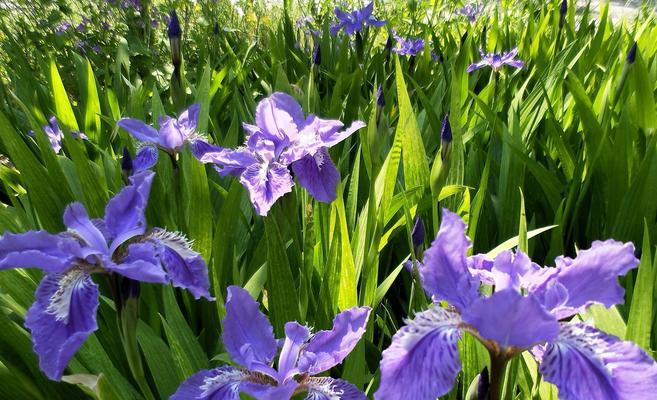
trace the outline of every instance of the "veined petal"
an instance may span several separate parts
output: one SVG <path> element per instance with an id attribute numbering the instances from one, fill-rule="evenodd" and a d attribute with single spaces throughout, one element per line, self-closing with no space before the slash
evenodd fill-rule
<path id="1" fill-rule="evenodd" d="M 340 180 L 340 175 L 328 152 L 328 148 L 321 148 L 313 155 L 307 155 L 301 159 L 291 164 L 292 169 L 301 186 L 303 186 L 316 200 L 328 203 L 332 202 L 336 197 L 337 186 Z"/>
<path id="2" fill-rule="evenodd" d="M 304 400 L 366 400 L 367 398 L 365 394 L 354 385 L 346 381 L 339 379 L 335 379 L 328 377 L 310 377 L 301 382 L 301 387 L 308 392 Z"/>
<path id="3" fill-rule="evenodd" d="M 505 64 L 515 68 L 520 68 L 524 67 L 525 63 L 524 61 L 520 60 L 511 60 L 507 61 L 504 61 L 504 65 Z"/>
<path id="4" fill-rule="evenodd" d="M 340 313 L 333 319 L 333 329 L 318 332 L 310 339 L 306 346 L 302 349 L 299 358 L 298 365 L 299 371 L 314 375 L 323 372 L 342 362 L 357 344 L 365 332 L 367 323 L 371 310 L 369 307 L 354 307 Z"/>
<path id="5" fill-rule="evenodd" d="M 657 392 L 657 365 L 652 358 L 632 342 L 624 341 L 580 323 L 564 324 L 558 339 L 548 346 L 539 369 L 545 380 L 556 385 L 559 390 L 559 398 L 565 400 L 593 399 L 644 400 L 654 399 Z"/>
<path id="6" fill-rule="evenodd" d="M 469 272 L 466 255 L 471 243 L 465 234 L 465 224 L 458 215 L 446 209 L 443 209 L 443 219 L 437 237 L 425 252 L 423 261 L 419 269 L 420 275 L 424 289 L 435 301 L 444 300 L 461 310 L 478 298 L 478 291 L 479 283 Z"/>
<path id="7" fill-rule="evenodd" d="M 180 128 L 176 119 L 171 118 L 167 118 L 160 124 L 158 144 L 163 148 L 170 151 L 175 151 L 181 147 L 185 142 L 186 137 L 185 137 L 184 133 Z"/>
<path id="8" fill-rule="evenodd" d="M 160 260 L 158 259 L 155 247 L 150 243 L 133 243 L 128 246 L 126 257 L 119 263 L 115 263 L 110 260 L 104 261 L 104 268 L 117 273 L 134 280 L 152 283 L 168 283 L 168 276 L 160 264 Z"/>
<path id="9" fill-rule="evenodd" d="M 158 157 L 158 150 L 156 147 L 147 145 L 140 148 L 137 153 L 132 163 L 133 171 L 137 172 L 148 169 L 152 167 L 157 163 Z"/>
<path id="10" fill-rule="evenodd" d="M 177 390 L 170 398 L 170 400 L 189 400 L 193 399 L 200 400 L 239 400 L 240 385 L 243 380 L 247 378 L 247 374 L 241 370 L 228 366 L 224 366 L 210 370 L 201 370 L 184 381 Z"/>
<path id="11" fill-rule="evenodd" d="M 234 149 L 225 149 L 217 146 L 207 145 L 203 152 L 196 156 L 198 160 L 204 163 L 211 163 L 216 164 L 217 172 L 222 176 L 230 175 L 239 176 L 245 171 L 245 169 L 258 162 L 252 150 L 246 147 Z"/>
<path id="12" fill-rule="evenodd" d="M 101 231 L 93 224 L 89 218 L 85 208 L 80 202 L 75 202 L 68 205 L 65 210 L 63 218 L 66 226 L 73 232 L 86 242 L 87 245 L 91 247 L 100 254 L 106 254 L 108 250 L 107 242 Z"/>
<path id="13" fill-rule="evenodd" d="M 474 71 L 475 70 L 483 68 L 490 65 L 490 63 L 486 60 L 481 60 L 481 61 L 474 63 L 470 64 L 466 70 L 467 73 L 470 73 Z"/>
<path id="14" fill-rule="evenodd" d="M 37 267 L 48 273 L 54 273 L 61 272 L 68 268 L 75 257 L 75 253 L 79 252 L 79 244 L 75 239 L 61 235 L 54 235 L 44 231 L 28 231 L 28 232 L 16 234 L 8 232 L 0 236 L 0 270 L 14 268 L 18 268 Z"/>
<path id="15" fill-rule="evenodd" d="M 185 139 L 189 138 L 195 132 L 197 125 L 201 107 L 200 103 L 195 103 L 187 109 L 181 113 L 177 120 L 177 123 L 182 130 L 185 135 Z"/>
<path id="16" fill-rule="evenodd" d="M 639 260 L 635 257 L 633 243 L 625 243 L 610 240 L 602 242 L 595 241 L 590 249 L 580 251 L 575 259 L 563 258 L 557 261 L 558 274 L 556 278 L 560 284 L 564 286 L 568 293 L 568 299 L 561 307 L 573 309 L 587 306 L 593 303 L 600 303 L 607 307 L 623 302 L 624 290 L 618 283 L 617 278 L 625 274 L 639 264 Z"/>
<path id="17" fill-rule="evenodd" d="M 380 364 L 381 374 L 381 385 L 375 394 L 375 400 L 411 399 L 416 400 L 433 400 L 446 393 L 450 390 L 461 368 L 461 364 L 459 359 L 457 342 L 460 336 L 460 331 L 458 327 L 461 322 L 460 317 L 455 313 L 435 305 L 428 310 L 416 314 L 414 320 L 406 320 L 406 325 L 399 330 L 393 337 L 391 345 L 383 353 L 383 357 Z"/>
<path id="18" fill-rule="evenodd" d="M 262 216 L 266 215 L 273 204 L 281 197 L 292 190 L 293 183 L 292 178 L 286 166 L 274 162 L 269 164 L 264 163 L 251 165 L 241 175 L 240 181 L 249 191 L 251 201 L 258 214 Z"/>
<path id="19" fill-rule="evenodd" d="M 111 236 L 110 254 L 123 243 L 127 240 L 137 235 L 144 234 L 146 227 L 146 222 L 144 214 L 147 204 L 154 173 L 148 170 L 144 170 L 129 177 L 130 184 L 124 188 L 112 198 L 108 202 L 105 209 L 105 225 L 108 232 Z"/>
<path id="20" fill-rule="evenodd" d="M 226 303 L 226 315 L 222 323 L 223 327 L 222 340 L 227 351 L 235 362 L 251 370 L 259 364 L 269 364 L 277 352 L 277 344 L 273 333 L 273 329 L 266 316 L 260 312 L 257 302 L 251 297 L 247 291 L 237 286 L 229 286 Z"/>
<path id="21" fill-rule="evenodd" d="M 496 291 L 492 296 L 480 298 L 463 311 L 462 315 L 463 321 L 472 326 L 485 338 L 493 341 L 503 348 L 516 347 L 522 349 L 527 349 L 534 345 L 553 340 L 559 334 L 559 323 L 553 315 L 546 311 L 533 295 L 523 296 L 514 289 L 506 289 L 501 291 Z"/>
<path id="22" fill-rule="evenodd" d="M 278 153 L 281 147 L 286 145 L 295 140 L 300 127 L 304 122 L 304 116 L 301 107 L 293 97 L 285 93 L 277 92 L 259 102 L 256 109 L 256 122 L 260 130 L 264 137 L 274 142 Z"/>
<path id="23" fill-rule="evenodd" d="M 343 125 L 341 121 L 325 120 L 320 120 L 320 126 L 318 132 L 319 136 L 325 147 L 331 147 L 344 140 L 358 130 L 366 126 L 366 124 L 362 121 L 355 121 L 346 129 L 340 132 L 339 130 Z"/>
<path id="24" fill-rule="evenodd" d="M 97 286 L 86 272 L 79 268 L 74 268 L 66 272 L 46 275 L 37 289 L 35 302 L 28 311 L 25 321 L 26 327 L 31 331 L 34 351 L 38 354 L 40 369 L 52 380 L 60 380 L 63 372 L 69 362 L 79 348 L 90 334 L 97 329 L 96 313 L 99 302 L 99 292 Z"/>
<path id="25" fill-rule="evenodd" d="M 116 124 L 125 130 L 134 137 L 140 141 L 145 142 L 154 143 L 158 143 L 159 137 L 158 131 L 151 126 L 146 124 L 142 121 L 136 119 L 128 118 L 122 118 Z"/>
<path id="26" fill-rule="evenodd" d="M 204 297 L 209 300 L 215 300 L 208 291 L 210 286 L 207 267 L 202 257 L 192 249 L 191 242 L 180 233 L 169 232 L 161 229 L 157 229 L 148 237 L 162 248 L 159 256 L 162 263 L 168 272 L 169 278 L 174 286 L 186 289 L 197 299 Z"/>

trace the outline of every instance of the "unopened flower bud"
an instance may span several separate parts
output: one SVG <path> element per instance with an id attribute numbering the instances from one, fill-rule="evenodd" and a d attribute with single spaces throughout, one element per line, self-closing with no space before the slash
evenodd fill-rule
<path id="1" fill-rule="evenodd" d="M 411 234 L 413 244 L 416 248 L 424 244 L 425 232 L 425 228 L 422 219 L 418 216 L 416 216 Z"/>
<path id="2" fill-rule="evenodd" d="M 637 42 L 635 41 L 633 45 L 629 51 L 626 58 L 626 63 L 629 64 L 633 64 L 635 61 L 637 50 Z"/>

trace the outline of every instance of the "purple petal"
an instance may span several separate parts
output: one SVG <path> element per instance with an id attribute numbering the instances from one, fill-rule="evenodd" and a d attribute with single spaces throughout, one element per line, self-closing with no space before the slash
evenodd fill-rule
<path id="1" fill-rule="evenodd" d="M 222 339 L 225 348 L 235 362 L 251 370 L 259 365 L 268 365 L 277 353 L 277 343 L 274 337 L 273 329 L 265 315 L 260 312 L 257 302 L 251 297 L 247 291 L 237 286 L 229 286 L 226 303 L 226 315 L 222 323 L 223 327 Z"/>
<path id="2" fill-rule="evenodd" d="M 258 383 L 251 381 L 244 381 L 240 386 L 241 392 L 248 394 L 251 398 L 259 400 L 290 400 L 295 391 L 299 385 L 295 380 L 292 379 L 276 386 Z"/>
<path id="3" fill-rule="evenodd" d="M 587 399 L 622 399 L 645 400 L 654 399 L 657 392 L 657 365 L 652 358 L 632 342 L 624 341 L 583 324 L 564 324 L 557 340 L 548 346 L 539 369 L 545 380 L 556 385 L 559 390 L 559 398 L 564 400 Z"/>
<path id="4" fill-rule="evenodd" d="M 85 207 L 80 202 L 75 202 L 68 205 L 65 210 L 63 218 L 65 224 L 69 229 L 71 231 L 82 239 L 96 252 L 100 254 L 106 254 L 108 251 L 107 241 L 99 229 L 92 223 L 87 214 Z"/>
<path id="5" fill-rule="evenodd" d="M 472 326 L 486 339 L 493 340 L 502 348 L 507 348 L 514 346 L 523 349 L 528 349 L 533 345 L 553 340 L 559 334 L 559 324 L 555 317 L 545 310 L 533 295 L 523 296 L 512 288 L 496 292 L 490 297 L 483 297 L 476 301 L 462 313 L 463 321 Z"/>
<path id="6" fill-rule="evenodd" d="M 467 250 L 470 246 L 470 241 L 465 234 L 465 225 L 459 216 L 446 209 L 443 209 L 443 219 L 437 237 L 425 252 L 423 262 L 419 269 L 424 289 L 435 301 L 444 300 L 455 307 L 462 310 L 473 301 L 478 298 L 478 289 L 479 283 L 469 273 L 466 257 Z"/>
<path id="7" fill-rule="evenodd" d="M 176 151 L 185 144 L 186 137 L 184 132 L 180 129 L 176 119 L 170 118 L 166 118 L 160 125 L 158 144 L 163 148 L 169 151 Z"/>
<path id="8" fill-rule="evenodd" d="M 61 272 L 69 267 L 75 256 L 76 251 L 69 251 L 69 249 L 79 248 L 79 244 L 75 239 L 61 235 L 54 235 L 44 231 L 29 231 L 24 233 L 16 234 L 8 232 L 0 236 L 0 270 L 14 268 L 18 268 L 37 267 L 48 273 L 54 273 Z"/>
<path id="9" fill-rule="evenodd" d="M 198 121 L 201 106 L 199 103 L 195 103 L 186 110 L 181 113 L 177 120 L 179 126 L 187 133 L 187 137 L 195 132 Z"/>
<path id="10" fill-rule="evenodd" d="M 105 210 L 105 225 L 108 232 L 111 236 L 112 243 L 110 247 L 110 255 L 121 244 L 133 237 L 144 233 L 146 228 L 146 222 L 144 214 L 148 201 L 148 199 L 154 175 L 151 171 L 146 170 L 135 174 L 130 177 L 130 185 L 126 186 L 107 203 Z"/>
<path id="11" fill-rule="evenodd" d="M 34 351 L 38 354 L 40 369 L 52 380 L 60 380 L 63 372 L 70 360 L 89 335 L 97 329 L 96 313 L 99 302 L 99 293 L 98 288 L 85 271 L 76 268 L 63 273 L 49 274 L 44 277 L 36 291 L 35 302 L 28 311 L 25 321 L 26 327 L 31 331 Z"/>
<path id="12" fill-rule="evenodd" d="M 104 268 L 117 273 L 134 280 L 152 283 L 168 283 L 167 273 L 163 270 L 159 260 L 156 255 L 156 251 L 153 245 L 149 243 L 133 243 L 128 246 L 127 254 L 123 260 L 119 263 L 114 263 L 108 260 L 104 263 Z"/>
<path id="13" fill-rule="evenodd" d="M 241 176 L 240 181 L 249 191 L 251 201 L 258 214 L 262 216 L 266 216 L 269 210 L 276 200 L 292 190 L 293 183 L 292 178 L 286 166 L 275 162 L 268 164 L 254 164 L 248 167 Z"/>
<path id="14" fill-rule="evenodd" d="M 217 172 L 222 176 L 230 175 L 239 176 L 250 166 L 258 162 L 252 150 L 246 147 L 234 149 L 227 149 L 207 144 L 198 146 L 197 154 L 197 158 L 200 162 L 216 164 Z"/>
<path id="15" fill-rule="evenodd" d="M 461 368 L 458 352 L 458 340 L 460 336 L 460 331 L 458 327 L 461 322 L 460 317 L 455 313 L 435 305 L 427 311 L 420 312 L 394 335 L 390 346 L 383 353 L 380 365 L 381 373 L 381 381 L 380 386 L 374 396 L 376 400 L 419 399 L 434 399 L 450 391 Z"/>
<path id="16" fill-rule="evenodd" d="M 346 381 L 339 379 L 335 379 L 328 377 L 309 377 L 302 382 L 302 387 L 307 390 L 308 394 L 304 400 L 332 400 L 336 399 L 345 400 L 366 400 L 367 398 L 365 394 L 354 385 Z"/>
<path id="17" fill-rule="evenodd" d="M 158 151 L 156 147 L 152 146 L 142 146 L 138 151 L 132 163 L 133 171 L 137 172 L 149 169 L 154 166 L 157 162 L 158 158 Z"/>
<path id="18" fill-rule="evenodd" d="M 278 367 L 279 376 L 278 377 L 279 382 L 291 377 L 298 372 L 295 368 L 301 347 L 310 338 L 310 330 L 306 327 L 295 322 L 287 322 L 285 325 L 285 340 L 283 344 L 279 358 Z"/>
<path id="19" fill-rule="evenodd" d="M 489 65 L 491 64 L 485 60 L 481 60 L 481 61 L 471 64 L 470 64 L 466 70 L 467 73 L 470 73 L 474 71 L 475 70 L 480 69 Z"/>
<path id="20" fill-rule="evenodd" d="M 624 291 L 617 281 L 618 276 L 622 276 L 638 265 L 639 261 L 634 255 L 634 246 L 630 243 L 625 243 L 609 240 L 604 242 L 594 241 L 590 249 L 580 251 L 575 259 L 563 258 L 557 261 L 558 274 L 556 278 L 560 284 L 564 286 L 568 293 L 568 300 L 562 306 L 575 309 L 587 306 L 593 303 L 600 303 L 607 307 L 623 302 Z"/>
<path id="21" fill-rule="evenodd" d="M 181 234 L 158 229 L 148 237 L 162 247 L 160 256 L 162 263 L 168 272 L 169 278 L 175 287 L 187 289 L 197 299 L 204 297 L 209 300 L 215 300 L 208 291 L 210 286 L 207 266 L 201 255 L 193 250 L 189 241 Z"/>
<path id="22" fill-rule="evenodd" d="M 519 291 L 521 287 L 526 288 L 525 281 L 525 277 L 529 276 L 540 268 L 537 265 L 533 264 L 526 254 L 519 250 L 516 254 L 510 251 L 504 251 L 497 255 L 493 263 L 491 270 L 496 292 L 509 288 Z"/>
<path id="23" fill-rule="evenodd" d="M 292 169 L 301 186 L 307 189 L 310 194 L 318 201 L 329 203 L 335 200 L 337 186 L 340 180 L 340 175 L 330 156 L 327 148 L 321 148 L 316 152 L 314 156 L 308 155 L 301 159 L 291 164 Z"/>
<path id="24" fill-rule="evenodd" d="M 293 97 L 285 93 L 277 92 L 259 102 L 256 109 L 256 122 L 262 133 L 268 139 L 273 140 L 277 150 L 281 145 L 286 145 L 296 137 L 299 129 L 304 123 L 305 119 L 301 107 Z"/>
<path id="25" fill-rule="evenodd" d="M 188 400 L 192 399 L 201 400 L 239 400 L 240 385 L 245 378 L 249 377 L 245 373 L 236 368 L 228 366 L 224 366 L 210 370 L 201 370 L 184 381 L 177 390 L 170 398 L 170 400 Z"/>
<path id="26" fill-rule="evenodd" d="M 516 47 L 507 52 L 502 55 L 502 61 L 506 62 L 509 61 L 513 60 L 517 55 L 518 53 L 518 47 Z"/>
<path id="27" fill-rule="evenodd" d="M 151 126 L 146 124 L 140 120 L 129 118 L 122 118 L 116 124 L 125 130 L 134 137 L 140 141 L 144 142 L 153 143 L 157 143 L 159 140 L 159 135 L 157 130 Z"/>
<path id="28" fill-rule="evenodd" d="M 338 131 L 343 125 L 340 121 L 320 120 L 320 126 L 318 132 L 321 139 L 325 147 L 331 147 L 350 136 L 358 130 L 366 126 L 366 124 L 362 121 L 354 121 L 350 127 L 342 131 Z"/>
<path id="29" fill-rule="evenodd" d="M 512 60 L 508 61 L 506 61 L 503 63 L 512 67 L 519 68 L 525 67 L 523 66 L 525 65 L 524 61 L 520 60 Z"/>
<path id="30" fill-rule="evenodd" d="M 366 326 L 371 310 L 369 307 L 355 307 L 342 312 L 335 317 L 333 321 L 333 328 L 330 330 L 317 332 L 310 340 L 307 345 L 303 348 L 299 357 L 298 366 L 300 371 L 313 375 L 323 372 L 342 362 L 347 355 L 352 351 L 365 332 Z"/>

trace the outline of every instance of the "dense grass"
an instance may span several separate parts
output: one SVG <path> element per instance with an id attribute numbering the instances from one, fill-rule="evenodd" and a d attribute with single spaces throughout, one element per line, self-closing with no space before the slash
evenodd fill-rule
<path id="1" fill-rule="evenodd" d="M 369 126 L 330 151 L 342 177 L 337 200 L 330 204 L 316 202 L 298 185 L 263 218 L 255 214 L 245 189 L 233 178 L 222 178 L 185 152 L 175 161 L 161 153 L 148 210 L 148 224 L 185 232 L 208 263 L 215 302 L 194 301 L 187 292 L 142 283 L 137 334 L 145 378 L 155 398 L 167 398 L 182 380 L 198 370 L 227 360 L 219 339 L 226 286 L 242 285 L 265 305 L 278 334 L 286 321 L 295 319 L 320 329 L 329 326 L 335 312 L 357 304 L 374 308 L 365 339 L 332 375 L 341 376 L 372 394 L 377 389 L 379 356 L 405 317 L 429 304 L 417 280 L 402 267 L 403 260 L 418 258 L 437 233 L 441 206 L 457 211 L 467 222 L 475 254 L 519 246 L 537 262 L 552 266 L 556 255 L 570 255 L 599 239 L 631 240 L 641 252 L 641 266 L 621 280 L 626 292 L 626 303 L 614 309 L 595 308 L 581 318 L 595 321 L 601 329 L 632 340 L 651 353 L 657 346 L 654 312 L 655 296 L 654 247 L 657 242 L 657 106 L 657 23 L 652 15 L 643 12 L 635 21 L 612 23 L 605 6 L 594 20 L 588 7 L 577 11 L 572 1 L 562 19 L 558 2 L 504 1 L 472 24 L 453 12 L 457 5 L 449 1 L 377 4 L 376 15 L 389 20 L 386 28 L 367 30 L 359 47 L 347 35 L 330 36 L 331 4 L 314 9 L 288 4 L 269 13 L 262 7 L 247 8 L 243 17 L 223 1 L 194 8 L 188 4 L 150 4 L 145 9 L 165 11 L 175 5 L 187 19 L 183 26 L 183 94 L 170 86 L 171 67 L 163 19 L 157 27 L 135 29 L 137 21 L 151 18 L 123 11 L 113 16 L 111 37 L 100 28 L 101 9 L 83 33 L 102 46 L 99 54 L 75 50 L 78 32 L 57 36 L 52 28 L 63 17 L 54 11 L 48 28 L 41 31 L 3 10 L 0 107 L 0 200 L 0 231 L 20 232 L 32 229 L 62 230 L 62 212 L 69 201 L 81 200 L 93 216 L 101 215 L 106 200 L 123 186 L 120 156 L 126 145 L 134 155 L 135 142 L 115 122 L 126 115 L 154 123 L 163 114 L 174 115 L 195 101 L 202 105 L 199 131 L 221 146 L 235 147 L 243 141 L 242 121 L 251 122 L 258 99 L 279 90 L 295 96 L 307 112 L 344 121 L 364 120 Z M 0 271 L 0 397 L 15 399 L 81 399 L 93 392 L 104 399 L 144 398 L 140 378 L 132 374 L 121 343 L 114 302 L 103 281 L 98 331 L 85 344 L 68 368 L 73 385 L 48 381 L 39 370 L 23 320 L 40 276 L 33 270 Z M 556 398 L 556 389 L 536 379 L 536 363 L 527 356 L 511 364 L 504 394 L 518 398 Z M 468 335 L 461 343 L 464 370 L 448 399 L 461 398 L 475 375 L 489 362 L 486 351 Z M 479 61 L 479 48 L 501 51 L 518 46 L 526 68 L 465 72 L 471 62 Z M 384 46 L 390 26 L 407 36 L 420 36 L 432 43 L 414 59 L 389 53 Z M 62 154 L 54 154 L 40 127 L 54 114 L 67 133 Z M 444 163 L 440 156 L 441 119 L 448 114 L 454 137 Z M 410 237 L 415 215 L 422 218 L 427 229 L 425 245 L 415 250 Z M 293 23 L 300 14 L 312 15 L 322 36 L 316 40 Z M 386 103 L 378 119 L 375 92 L 381 85 Z M 83 130 L 91 140 L 75 141 L 68 134 Z M 320 47 L 321 65 L 311 63 L 315 45 Z M 635 41 L 638 47 L 633 64 L 625 59 Z M 441 177 L 429 173 L 436 162 L 443 162 Z M 101 375 L 95 386 L 88 389 L 88 374 Z"/>

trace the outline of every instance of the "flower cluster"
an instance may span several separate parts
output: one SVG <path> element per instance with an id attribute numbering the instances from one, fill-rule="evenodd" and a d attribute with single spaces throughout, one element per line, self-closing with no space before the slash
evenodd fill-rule
<path id="1" fill-rule="evenodd" d="M 43 126 L 43 130 L 45 133 L 49 141 L 52 148 L 56 154 L 60 153 L 62 148 L 61 144 L 63 137 L 63 133 L 59 127 L 58 121 L 54 115 L 48 120 L 48 124 Z M 78 132 L 72 132 L 71 134 L 73 138 L 77 138 L 85 140 L 88 140 L 88 138 L 84 133 Z M 33 137 L 36 136 L 34 132 L 30 130 L 29 135 Z"/>
<path id="2" fill-rule="evenodd" d="M 418 269 L 424 289 L 434 302 L 432 308 L 419 313 L 395 334 L 381 361 L 381 384 L 375 396 L 377 400 L 406 398 L 413 399 L 434 399 L 450 390 L 461 367 L 457 343 L 462 332 L 467 332 L 479 340 L 489 351 L 492 361 L 502 365 L 523 351 L 531 350 L 540 363 L 539 370 L 545 380 L 556 385 L 562 399 L 621 399 L 651 399 L 657 389 L 657 363 L 637 346 L 578 322 L 562 322 L 595 303 L 609 307 L 623 301 L 623 291 L 616 279 L 638 265 L 632 244 L 613 241 L 594 242 L 589 250 L 581 250 L 576 258 L 558 257 L 555 268 L 540 268 L 522 252 L 503 251 L 492 260 L 482 255 L 466 257 L 470 242 L 465 233 L 465 224 L 456 214 L 444 209 L 442 223 L 436 239 L 425 253 Z M 441 302 L 449 303 L 449 307 L 442 307 Z"/>
<path id="3" fill-rule="evenodd" d="M 340 179 L 339 173 L 328 152 L 328 148 L 347 138 L 357 130 L 366 125 L 358 120 L 345 130 L 341 130 L 343 123 L 337 120 L 323 120 L 311 114 L 305 117 L 300 105 L 288 94 L 277 92 L 259 102 L 256 111 L 256 125 L 242 124 L 248 135 L 243 147 L 235 149 L 227 149 L 197 141 L 193 146 L 194 155 L 202 162 L 215 164 L 217 172 L 223 176 L 230 175 L 239 177 L 241 183 L 249 190 L 251 201 L 259 215 L 266 215 L 276 200 L 292 190 L 293 180 L 289 168 L 293 171 L 299 182 L 317 201 L 330 202 L 335 199 L 337 185 Z"/>
<path id="4" fill-rule="evenodd" d="M 344 29 L 345 33 L 350 36 L 362 30 L 367 25 L 377 27 L 381 27 L 386 24 L 386 20 L 377 20 L 372 15 L 374 5 L 372 1 L 368 5 L 360 9 L 357 9 L 350 12 L 346 12 L 337 7 L 333 10 L 338 20 L 330 26 L 330 34 L 335 35 L 342 29 Z"/>
<path id="5" fill-rule="evenodd" d="M 457 10 L 456 13 L 462 16 L 467 17 L 470 23 L 474 23 L 478 15 L 482 13 L 482 7 L 478 4 L 474 3 L 472 4 L 468 4 Z"/>
<path id="6" fill-rule="evenodd" d="M 396 41 L 398 45 L 392 50 L 400 55 L 404 55 L 415 56 L 420 53 L 421 53 L 424 48 L 425 43 L 422 38 L 406 38 L 400 37 L 393 28 L 392 34 Z"/>
<path id="7" fill-rule="evenodd" d="M 275 339 L 272 326 L 246 290 L 236 286 L 229 286 L 222 337 L 225 348 L 235 363 L 242 367 L 223 366 L 198 372 L 184 382 L 170 400 L 183 400 L 238 399 L 241 392 L 258 399 L 289 400 L 294 394 L 307 392 L 307 399 L 326 399 L 365 400 L 366 396 L 353 385 L 345 381 L 328 377 L 313 377 L 341 363 L 357 344 L 365 331 L 370 312 L 370 307 L 355 307 L 338 314 L 334 319 L 332 329 L 318 332 L 313 335 L 309 328 L 296 322 L 285 323 L 285 338 L 279 342 Z M 278 357 L 277 369 L 271 366 L 280 346 L 281 350 Z"/>
<path id="8" fill-rule="evenodd" d="M 50 379 L 59 380 L 67 364 L 89 335 L 97 329 L 96 312 L 99 305 L 99 287 L 91 278 L 91 274 L 117 274 L 137 281 L 166 284 L 188 289 L 196 298 L 205 297 L 210 299 L 207 268 L 201 256 L 193 250 L 189 241 L 182 235 L 157 228 L 148 230 L 144 214 L 154 174 L 149 171 L 143 171 L 130 177 L 130 183 L 106 203 L 104 219 L 90 219 L 84 206 L 76 202 L 67 206 L 63 218 L 68 231 L 56 234 L 43 231 L 30 231 L 18 234 L 6 233 L 0 237 L 0 270 L 12 268 L 36 267 L 44 271 L 45 275 L 37 289 L 34 303 L 27 313 L 25 324 L 31 332 L 35 351 L 39 357 L 40 368 Z"/>
<path id="9" fill-rule="evenodd" d="M 505 65 L 507 65 L 516 68 L 522 68 L 524 65 L 524 61 L 516 59 L 518 52 L 518 47 L 511 50 L 512 51 L 501 53 L 495 53 L 485 54 L 481 49 L 480 51 L 481 61 L 471 64 L 467 69 L 467 73 L 473 72 L 475 70 L 489 66 L 496 72 Z"/>

